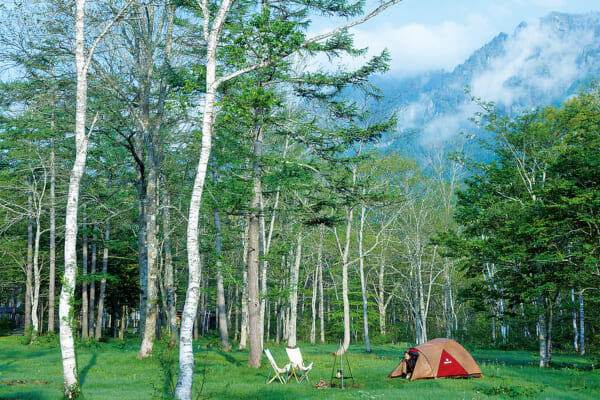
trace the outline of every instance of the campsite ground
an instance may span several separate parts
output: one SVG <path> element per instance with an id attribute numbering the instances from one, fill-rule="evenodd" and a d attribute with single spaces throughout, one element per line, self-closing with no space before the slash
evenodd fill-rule
<path id="1" fill-rule="evenodd" d="M 544 399 L 600 399 L 600 375 L 597 358 L 572 355 L 553 355 L 554 367 L 542 370 L 537 367 L 537 355 L 533 352 L 485 350 L 471 352 L 485 375 L 481 379 L 444 379 L 407 382 L 400 379 L 390 379 L 386 376 L 398 363 L 406 346 L 398 345 L 374 346 L 372 353 L 366 354 L 361 346 L 351 346 L 348 357 L 357 386 L 344 390 L 335 388 L 317 389 L 313 386 L 323 378 L 329 383 L 332 370 L 334 345 L 300 345 L 306 362 L 315 362 L 310 377 L 311 384 L 291 381 L 285 386 L 277 382 L 265 385 L 270 366 L 265 356 L 262 369 L 254 370 L 246 367 L 247 352 L 235 351 L 226 354 L 214 347 L 206 347 L 207 342 L 200 342 L 195 347 L 196 355 L 195 398 L 204 399 L 347 399 L 394 399 L 398 398 L 463 399 L 535 398 Z M 124 342 L 92 343 L 79 345 L 77 355 L 82 386 L 86 400 L 126 399 L 161 399 L 164 393 L 165 375 L 161 370 L 159 359 L 166 365 L 176 361 L 176 355 L 167 351 L 156 355 L 150 360 L 137 361 L 138 339 L 132 338 Z M 26 346 L 19 343 L 20 337 L 0 337 L 0 400 L 13 399 L 52 400 L 61 398 L 62 375 L 59 346 L 56 342 Z M 283 346 L 268 344 L 278 364 L 285 364 L 286 354 Z"/>

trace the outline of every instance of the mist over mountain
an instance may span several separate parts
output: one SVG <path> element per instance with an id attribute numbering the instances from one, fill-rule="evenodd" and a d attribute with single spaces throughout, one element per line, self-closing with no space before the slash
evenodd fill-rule
<path id="1" fill-rule="evenodd" d="M 376 84 L 383 88 L 386 98 L 390 99 L 399 116 L 399 136 L 416 132 L 407 139 L 389 140 L 382 143 L 382 151 L 386 149 L 403 152 L 417 159 L 423 159 L 424 155 L 437 149 L 451 151 L 470 146 L 467 137 L 482 134 L 469 119 L 481 109 L 470 100 L 474 96 L 486 102 L 494 102 L 501 111 L 511 115 L 540 106 L 557 105 L 578 92 L 590 81 L 600 76 L 600 12 L 578 15 L 552 13 L 534 23 L 521 23 L 512 34 L 501 33 L 450 72 L 442 71 L 431 72 L 414 78 L 398 81 L 383 77 Z M 469 134 L 461 137 L 458 132 Z"/>

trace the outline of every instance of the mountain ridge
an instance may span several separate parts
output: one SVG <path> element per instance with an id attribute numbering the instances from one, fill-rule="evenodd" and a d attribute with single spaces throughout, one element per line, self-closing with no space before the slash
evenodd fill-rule
<path id="1" fill-rule="evenodd" d="M 399 117 L 398 136 L 407 138 L 387 142 L 391 150 L 407 153 L 414 158 L 420 158 L 430 149 L 454 151 L 465 143 L 457 140 L 459 132 L 469 133 L 469 136 L 482 134 L 469 119 L 478 109 L 471 99 L 475 97 L 487 102 L 494 102 L 501 112 L 512 115 L 541 106 L 558 105 L 585 87 L 589 81 L 600 76 L 600 12 L 591 12 L 584 14 L 571 14 L 553 12 L 531 23 L 521 22 L 510 35 L 502 31 L 451 71 L 430 71 L 419 76 L 399 81 L 384 77 L 377 79 L 376 84 L 384 88 L 386 98 L 391 99 Z M 419 135 L 408 135 L 417 131 Z"/>

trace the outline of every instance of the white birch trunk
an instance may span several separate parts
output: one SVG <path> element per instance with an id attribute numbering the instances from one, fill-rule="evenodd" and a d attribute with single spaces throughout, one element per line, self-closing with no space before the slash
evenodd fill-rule
<path id="1" fill-rule="evenodd" d="M 243 266 L 242 285 L 241 308 L 241 318 L 240 337 L 239 350 L 245 350 L 247 346 L 248 332 L 248 312 L 247 277 L 247 265 L 248 243 L 247 239 L 248 235 L 248 228 L 249 224 L 246 222 L 242 239 L 243 241 Z"/>
<path id="2" fill-rule="evenodd" d="M 76 19 L 75 23 L 76 51 L 77 84 L 75 129 L 76 151 L 75 161 L 71 173 L 67 201 L 65 226 L 64 265 L 65 269 L 59 304 L 59 315 L 60 337 L 63 371 L 64 392 L 65 398 L 70 399 L 77 398 L 81 391 L 79 384 L 73 337 L 73 319 L 72 306 L 75 289 L 77 268 L 76 251 L 77 229 L 77 212 L 80 181 L 84 171 L 87 152 L 87 145 L 88 139 L 85 130 L 87 99 L 87 68 L 84 51 L 84 34 L 85 0 L 76 0 Z"/>
<path id="3" fill-rule="evenodd" d="M 51 139 L 50 170 L 50 218 L 49 259 L 49 269 L 48 314 L 48 332 L 54 332 L 55 303 L 56 259 L 56 208 L 55 203 L 56 199 L 55 192 L 55 178 L 56 174 L 55 165 L 55 160 L 54 139 Z"/>
<path id="4" fill-rule="evenodd" d="M 246 350 L 247 346 L 248 334 L 248 306 L 247 283 L 247 271 L 248 270 L 244 269 L 243 274 L 241 303 L 241 314 L 240 333 L 240 337 L 239 350 Z"/>
<path id="5" fill-rule="evenodd" d="M 59 303 L 59 319 L 61 352 L 62 356 L 64 391 L 65 398 L 72 399 L 79 396 L 80 391 L 74 347 L 72 306 L 76 282 L 77 263 L 76 259 L 77 221 L 77 211 L 79 196 L 80 181 L 84 171 L 87 154 L 88 137 L 85 129 L 87 101 L 87 73 L 95 47 L 103 36 L 118 19 L 131 2 L 130 0 L 125 6 L 105 28 L 95 42 L 86 58 L 84 46 L 85 0 L 76 0 L 75 29 L 75 51 L 77 78 L 76 101 L 75 130 L 76 154 L 70 177 L 67 199 L 65 226 L 64 265 L 65 269 Z"/>
<path id="6" fill-rule="evenodd" d="M 81 333 L 81 337 L 83 341 L 88 339 L 88 287 L 87 279 L 88 269 L 88 253 L 87 224 L 86 208 L 84 204 L 84 212 L 82 228 L 83 229 L 82 248 L 82 302 Z"/>
<path id="7" fill-rule="evenodd" d="M 202 141 L 199 160 L 190 203 L 187 232 L 187 243 L 189 278 L 181 324 L 179 360 L 179 373 L 175 391 L 175 398 L 182 400 L 191 400 L 192 394 L 194 362 L 192 340 L 193 321 L 196 314 L 200 290 L 199 286 L 201 274 L 198 241 L 198 228 L 200 208 L 203 189 L 210 156 L 214 108 L 218 83 L 216 77 L 216 54 L 225 20 L 232 4 L 232 0 L 224 0 L 221 4 L 214 20 L 209 35 L 209 13 L 207 1 L 202 2 L 204 25 L 204 35 L 207 43 L 206 66 L 206 92 L 204 102 L 202 129 Z"/>
<path id="8" fill-rule="evenodd" d="M 290 312 L 288 328 L 288 335 L 287 346 L 291 348 L 296 347 L 297 343 L 297 316 L 298 294 L 298 282 L 302 251 L 302 235 L 300 230 L 297 235 L 297 241 L 296 252 L 294 262 L 290 263 L 290 282 L 289 286 L 290 290 L 290 295 L 289 299 L 290 307 Z"/>
<path id="9" fill-rule="evenodd" d="M 318 259 L 319 269 L 318 277 L 319 285 L 319 308 L 320 330 L 320 341 L 323 345 L 325 342 L 325 336 L 324 313 L 324 301 L 323 278 L 323 261 L 322 257 L 323 249 L 323 236 L 324 226 L 321 226 L 320 232 L 319 247 L 319 255 Z"/>
<path id="10" fill-rule="evenodd" d="M 33 278 L 33 215 L 32 217 L 33 209 L 33 201 L 32 182 L 30 178 L 29 182 L 28 199 L 27 248 L 26 277 L 25 311 L 25 320 L 24 327 L 26 331 L 31 324 L 32 322 L 32 314 Z"/>
<path id="11" fill-rule="evenodd" d="M 353 208 L 347 208 L 346 213 L 346 231 L 345 246 L 342 255 L 342 287 L 343 309 L 344 331 L 344 336 L 343 341 L 339 349 L 334 353 L 339 356 L 343 355 L 348 349 L 350 342 L 350 310 L 348 294 L 348 263 L 350 247 L 350 239 L 353 214 Z"/>
<path id="12" fill-rule="evenodd" d="M 450 261 L 447 257 L 444 260 L 444 316 L 446 324 L 446 338 L 452 338 L 452 317 L 454 314 L 454 305 L 452 295 L 451 276 L 450 265 Z"/>
<path id="13" fill-rule="evenodd" d="M 420 335 L 417 339 L 417 344 L 422 344 L 427 342 L 427 313 L 425 305 L 425 300 L 424 287 L 422 273 L 422 264 L 420 260 L 417 267 L 417 279 L 418 301 L 418 310 L 419 308 L 418 317 L 419 333 Z"/>
<path id="14" fill-rule="evenodd" d="M 580 338 L 579 343 L 580 345 L 579 350 L 581 355 L 584 356 L 585 354 L 585 323 L 584 325 L 585 320 L 584 315 L 585 317 L 584 310 L 584 301 L 583 294 L 582 290 L 579 294 L 579 316 L 580 330 L 579 328 Z"/>
<path id="15" fill-rule="evenodd" d="M 538 306 L 540 309 L 540 313 L 538 317 L 538 327 L 539 349 L 539 366 L 543 368 L 548 366 L 549 359 L 548 344 L 549 339 L 548 336 L 548 332 L 547 317 L 543 310 L 544 299 L 538 298 Z"/>
<path id="16" fill-rule="evenodd" d="M 503 344 L 506 344 L 508 339 L 508 326 L 506 325 L 506 321 L 504 317 L 504 300 L 500 298 L 499 303 L 499 312 L 501 316 L 500 331 L 501 331 L 502 341 Z"/>
<path id="17" fill-rule="evenodd" d="M 572 322 L 574 333 L 573 339 L 574 349 L 576 352 L 579 351 L 579 336 L 577 318 L 577 311 L 574 309 L 571 314 L 572 314 Z M 571 290 L 571 299 L 573 306 L 574 308 L 575 306 L 575 293 L 573 287 Z"/>
<path id="18" fill-rule="evenodd" d="M 358 235 L 359 266 L 363 311 L 363 330 L 366 348 L 366 352 L 371 352 L 371 349 L 369 337 L 368 312 L 368 306 L 366 288 L 366 281 L 364 271 L 363 237 L 364 227 L 364 223 L 366 215 L 366 208 L 363 202 L 361 205 L 361 210 L 360 225 Z"/>
<path id="19" fill-rule="evenodd" d="M 310 343 L 314 345 L 316 342 L 316 330 L 317 308 L 316 306 L 317 302 L 318 286 L 318 282 L 320 263 L 320 259 L 323 255 L 318 251 L 317 260 L 317 264 L 315 270 L 313 274 L 312 283 L 311 310 L 311 324 L 310 339 Z"/>
<path id="20" fill-rule="evenodd" d="M 385 290 L 384 285 L 385 259 L 381 260 L 378 272 L 378 293 L 377 297 L 378 301 L 379 316 L 380 334 L 385 336 L 386 332 L 386 305 L 384 300 L 384 296 Z"/>
<path id="21" fill-rule="evenodd" d="M 41 266 L 39 262 L 39 254 L 41 230 L 40 225 L 41 203 L 41 197 L 36 209 L 36 230 L 34 242 L 33 267 L 34 280 L 33 284 L 32 303 L 32 314 L 31 312 L 33 329 L 34 333 L 32 339 L 41 331 L 41 326 L 38 315 L 39 304 L 41 283 Z"/>

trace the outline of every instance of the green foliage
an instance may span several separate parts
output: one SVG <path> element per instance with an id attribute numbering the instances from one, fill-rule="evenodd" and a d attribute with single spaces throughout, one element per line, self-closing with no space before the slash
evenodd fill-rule
<path id="1" fill-rule="evenodd" d="M 7 318 L 0 318 L 0 336 L 5 336 L 10 334 L 14 328 L 15 328 L 14 323 L 11 319 Z"/>
<path id="2" fill-rule="evenodd" d="M 159 369 L 163 379 L 163 382 L 160 388 L 155 387 L 155 393 L 154 398 L 165 400 L 174 399 L 175 389 L 177 381 L 177 376 L 179 367 L 178 360 L 178 348 L 177 344 L 173 342 L 168 334 L 163 333 L 158 341 L 155 341 L 153 352 L 153 358 L 155 358 L 159 365 Z"/>
<path id="3" fill-rule="evenodd" d="M 96 352 L 103 349 L 104 346 L 103 343 L 91 337 L 85 340 L 78 340 L 76 341 L 76 345 L 78 349 L 86 349 L 90 351 Z"/>
<path id="4" fill-rule="evenodd" d="M 33 325 L 29 325 L 24 331 L 23 335 L 18 337 L 19 343 L 22 345 L 27 345 L 31 344 L 33 335 Z"/>
<path id="5" fill-rule="evenodd" d="M 533 398 L 538 394 L 544 392 L 544 388 L 534 384 L 523 384 L 515 383 L 510 379 L 507 380 L 501 379 L 500 382 L 493 381 L 486 384 L 476 386 L 477 391 L 490 396 L 507 396 L 511 398 Z"/>
<path id="6" fill-rule="evenodd" d="M 34 345 L 44 346 L 58 349 L 60 346 L 60 338 L 58 332 L 47 332 L 42 335 L 37 335 L 34 339 L 31 344 Z"/>

